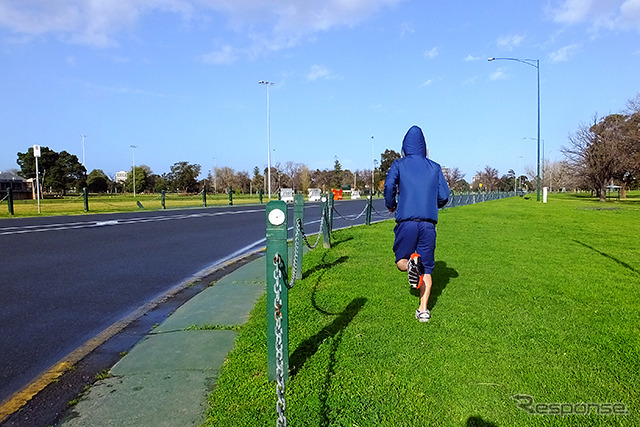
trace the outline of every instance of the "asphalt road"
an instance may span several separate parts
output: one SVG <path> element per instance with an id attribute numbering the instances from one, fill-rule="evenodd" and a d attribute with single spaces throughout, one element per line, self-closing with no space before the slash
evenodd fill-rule
<path id="1" fill-rule="evenodd" d="M 57 362 L 108 327 L 189 278 L 228 259 L 265 246 L 265 207 L 258 205 L 250 205 L 119 214 L 15 219 L 0 219 L 0 305 L 0 403 L 24 387 Z M 363 211 L 366 200 L 335 203 L 334 228 L 364 223 L 364 215 L 355 221 L 346 221 L 342 217 L 353 218 Z M 319 231 L 320 203 L 308 203 L 305 207 L 305 232 L 309 234 Z M 385 213 L 382 199 L 374 199 L 374 210 Z M 289 214 L 291 218 L 293 209 L 289 204 Z"/>

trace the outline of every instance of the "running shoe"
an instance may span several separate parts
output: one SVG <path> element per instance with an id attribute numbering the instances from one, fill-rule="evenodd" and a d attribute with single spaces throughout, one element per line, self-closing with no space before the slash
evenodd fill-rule
<path id="1" fill-rule="evenodd" d="M 419 289 L 423 283 L 424 267 L 421 261 L 420 255 L 414 252 L 410 257 L 407 266 L 408 280 L 411 288 L 415 289 Z"/>
<path id="2" fill-rule="evenodd" d="M 423 322 L 428 322 L 430 319 L 430 311 L 428 310 L 424 311 L 416 310 L 415 316 L 418 321 Z"/>

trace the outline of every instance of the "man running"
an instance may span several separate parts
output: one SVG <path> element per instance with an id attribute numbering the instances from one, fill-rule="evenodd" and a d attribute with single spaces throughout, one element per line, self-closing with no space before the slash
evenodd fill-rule
<path id="1" fill-rule="evenodd" d="M 430 312 L 427 307 L 432 284 L 431 274 L 435 264 L 436 225 L 438 220 L 438 209 L 445 206 L 450 195 L 450 191 L 440 165 L 426 157 L 426 143 L 422 130 L 417 126 L 412 126 L 405 135 L 402 145 L 402 158 L 393 162 L 387 174 L 384 190 L 385 205 L 391 212 L 395 212 L 396 224 L 394 229 L 395 239 L 393 248 L 398 269 L 407 272 L 410 286 L 419 290 L 420 303 L 414 317 L 421 322 L 429 322 Z"/>

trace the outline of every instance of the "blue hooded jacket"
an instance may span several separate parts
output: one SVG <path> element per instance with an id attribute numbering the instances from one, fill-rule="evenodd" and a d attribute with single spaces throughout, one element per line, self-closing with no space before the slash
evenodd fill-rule
<path id="1" fill-rule="evenodd" d="M 448 200 L 450 193 L 448 185 L 445 179 L 440 165 L 426 157 L 426 143 L 422 130 L 417 126 L 412 126 L 405 135 L 402 146 L 403 157 L 394 161 L 387 174 L 384 190 L 385 205 L 389 209 L 396 209 L 396 221 L 417 220 L 424 220 L 437 223 L 438 217 L 438 209 L 444 207 Z"/>

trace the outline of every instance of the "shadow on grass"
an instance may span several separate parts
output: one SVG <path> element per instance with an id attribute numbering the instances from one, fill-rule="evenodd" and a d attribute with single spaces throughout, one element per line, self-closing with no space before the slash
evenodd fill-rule
<path id="1" fill-rule="evenodd" d="M 303 366 L 306 361 L 317 352 L 321 344 L 328 338 L 335 338 L 332 343 L 330 358 L 331 360 L 328 371 L 332 372 L 333 368 L 335 353 L 341 339 L 342 333 L 344 330 L 363 307 L 368 300 L 365 298 L 354 298 L 331 324 L 327 325 L 317 333 L 301 343 L 291 355 L 289 360 L 290 366 L 290 376 L 294 377 Z M 325 312 L 319 308 L 318 311 Z"/>
<path id="2" fill-rule="evenodd" d="M 308 269 L 303 272 L 303 279 L 305 279 L 317 272 L 321 272 L 321 275 L 324 274 L 324 271 L 328 270 L 335 266 L 343 263 L 348 260 L 348 256 L 342 256 L 335 260 L 330 262 L 326 262 L 325 258 L 327 254 L 325 253 L 322 258 L 321 263 L 312 268 Z"/>
<path id="3" fill-rule="evenodd" d="M 481 417 L 473 416 L 468 418 L 466 425 L 468 427 L 498 427 L 495 423 L 483 420 Z"/>
<path id="4" fill-rule="evenodd" d="M 335 239 L 331 239 L 331 244 L 332 248 L 337 246 L 341 244 L 354 239 L 354 237 L 352 236 L 350 236 L 340 240 Z"/>
<path id="5" fill-rule="evenodd" d="M 330 425 L 329 415 L 330 411 L 327 402 L 331 385 L 332 379 L 335 373 L 336 353 L 341 343 L 343 333 L 346 328 L 367 302 L 367 298 L 354 298 L 331 324 L 325 327 L 316 334 L 300 344 L 290 357 L 290 376 L 294 377 L 308 359 L 317 352 L 320 346 L 325 340 L 330 339 L 329 362 L 323 383 L 319 393 L 319 399 L 321 403 L 320 414 L 322 419 L 319 425 L 324 426 Z"/>
<path id="6" fill-rule="evenodd" d="M 597 253 L 607 258 L 612 260 L 617 263 L 623 267 L 628 269 L 635 273 L 640 275 L 640 271 L 637 270 L 633 267 L 625 262 L 618 259 L 606 253 L 602 252 L 595 248 L 587 244 L 582 242 L 575 239 L 573 239 L 573 241 L 587 248 L 592 250 Z"/>
<path id="7" fill-rule="evenodd" d="M 456 278 L 459 276 L 456 270 L 447 266 L 447 263 L 443 261 L 436 261 L 432 274 L 432 286 L 427 309 L 432 310 L 435 306 L 439 297 L 452 278 Z M 419 296 L 419 290 L 415 289 L 410 289 L 410 292 L 417 297 Z"/>

